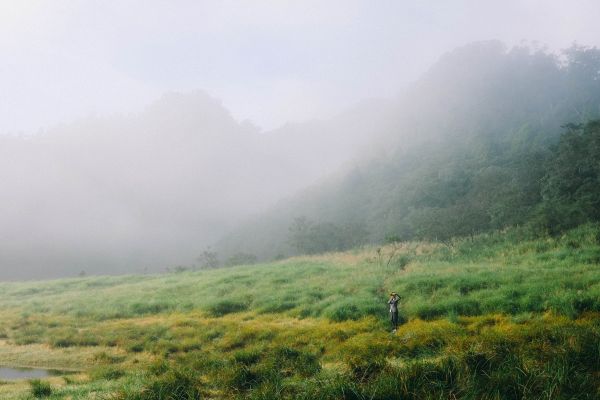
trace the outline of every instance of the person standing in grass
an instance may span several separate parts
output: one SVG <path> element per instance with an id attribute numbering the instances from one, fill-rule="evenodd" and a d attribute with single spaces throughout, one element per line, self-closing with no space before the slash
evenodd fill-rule
<path id="1" fill-rule="evenodd" d="M 400 300 L 400 298 L 396 292 L 392 292 L 390 295 L 390 299 L 388 301 L 390 317 L 391 322 L 392 326 L 392 332 L 396 332 L 398 325 L 398 303 Z"/>

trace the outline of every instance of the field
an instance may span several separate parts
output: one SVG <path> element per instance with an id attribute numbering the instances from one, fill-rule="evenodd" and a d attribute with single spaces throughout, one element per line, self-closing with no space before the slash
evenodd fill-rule
<path id="1" fill-rule="evenodd" d="M 50 399 L 103 399 L 128 400 L 249 398 L 254 399 L 429 399 L 595 399 L 600 398 L 600 227 L 587 224 L 560 237 L 530 238 L 518 229 L 459 240 L 449 244 L 405 243 L 309 257 L 300 257 L 264 264 L 203 271 L 190 271 L 157 275 L 76 278 L 41 282 L 0 283 L 0 365 L 31 366 L 77 371 L 63 377 L 50 377 Z M 0 399 L 32 399 L 35 384 L 25 381 L 0 382 Z M 392 289 L 401 295 L 402 326 L 392 335 L 387 319 L 386 299 Z"/>

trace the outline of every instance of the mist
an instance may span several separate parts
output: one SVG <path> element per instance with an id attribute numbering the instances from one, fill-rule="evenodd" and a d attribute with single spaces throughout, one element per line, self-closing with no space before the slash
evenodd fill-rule
<path id="1" fill-rule="evenodd" d="M 341 176 L 372 155 L 397 151 L 419 141 L 436 140 L 422 134 L 452 126 L 452 121 L 471 112 L 470 92 L 447 82 L 448 78 L 469 74 L 469 65 L 454 65 L 455 71 L 435 69 L 446 53 L 467 43 L 497 39 L 498 55 L 526 41 L 531 51 L 557 55 L 576 41 L 589 46 L 600 45 L 600 30 L 593 18 L 600 10 L 596 2 L 502 2 L 486 5 L 469 1 L 449 2 L 445 5 L 416 6 L 410 2 L 371 3 L 358 1 L 345 2 L 259 3 L 252 6 L 228 2 L 181 2 L 171 7 L 159 2 L 110 2 L 100 6 L 72 0 L 51 4 L 1 5 L 0 50 L 7 61 L 0 69 L 0 132 L 0 279 L 46 278 L 82 274 L 150 273 L 182 265 L 195 266 L 199 254 L 242 226 L 333 176 Z M 451 107 L 431 104 L 450 98 Z M 434 108 L 437 114 L 422 117 Z M 495 68 L 492 57 L 487 69 Z"/>
<path id="2" fill-rule="evenodd" d="M 33 136 L 3 136 L 1 164 L 3 193 L 0 203 L 3 232 L 0 254 L 4 278 L 14 278 L 99 273 L 150 272 L 180 265 L 194 265 L 197 255 L 235 225 L 342 165 L 368 137 L 368 131 L 349 124 L 344 117 L 334 130 L 335 121 L 290 125 L 273 132 L 261 133 L 253 124 L 236 122 L 219 101 L 202 92 L 169 93 L 137 114 L 85 119 L 72 123 L 57 126 Z"/>

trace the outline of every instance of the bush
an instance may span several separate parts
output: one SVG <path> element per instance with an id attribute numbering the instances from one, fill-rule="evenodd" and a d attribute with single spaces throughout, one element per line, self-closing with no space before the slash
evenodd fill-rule
<path id="1" fill-rule="evenodd" d="M 34 379 L 29 382 L 30 383 L 32 395 L 36 398 L 41 398 L 50 396 L 52 393 L 52 389 L 49 383 L 38 379 Z"/>

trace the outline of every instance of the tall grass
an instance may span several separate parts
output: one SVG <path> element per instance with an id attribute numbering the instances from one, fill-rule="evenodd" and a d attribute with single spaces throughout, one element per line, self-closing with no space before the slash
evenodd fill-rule
<path id="1" fill-rule="evenodd" d="M 276 263 L 164 275 L 133 277 L 90 277 L 42 282 L 0 283 L 1 337 L 11 346 L 44 345 L 57 354 L 90 354 L 82 349 L 96 349 L 94 358 L 78 361 L 90 366 L 86 382 L 74 382 L 53 388 L 53 399 L 98 391 L 112 394 L 122 399 L 192 399 L 201 398 L 296 399 L 480 398 L 497 399 L 511 398 L 590 399 L 599 397 L 600 351 L 600 226 L 586 225 L 558 237 L 533 238 L 518 230 L 483 235 L 446 244 L 413 243 L 285 260 Z M 391 289 L 400 293 L 403 324 L 395 335 L 388 333 L 386 298 Z"/>
<path id="2" fill-rule="evenodd" d="M 11 284 L 0 284 L 0 304 L 4 309 L 20 310 L 23 315 L 49 315 L 53 321 L 57 315 L 77 317 L 79 321 L 97 321 L 196 310 L 203 310 L 212 315 L 251 310 L 263 313 L 284 313 L 289 316 L 310 317 L 325 317 L 336 320 L 354 319 L 369 315 L 385 318 L 385 297 L 387 290 L 396 290 L 403 295 L 403 310 L 407 317 L 438 318 L 449 314 L 476 315 L 498 312 L 513 314 L 550 311 L 573 317 L 587 311 L 600 311 L 600 277 L 596 269 L 600 259 L 599 228 L 592 224 L 574 230 L 558 238 L 522 239 L 514 232 L 489 234 L 455 242 L 452 247 L 431 245 L 427 252 L 410 245 L 401 252 L 411 261 L 401 266 L 377 262 L 375 249 L 365 249 L 357 254 L 297 258 L 273 264 L 238 267 L 232 269 L 137 277 L 94 277 L 43 282 Z M 30 324 L 24 335 L 32 337 L 43 327 Z"/>
<path id="3" fill-rule="evenodd" d="M 48 382 L 37 379 L 32 379 L 34 380 L 30 380 L 31 391 L 32 395 L 36 398 L 42 398 L 50 396 L 52 394 L 52 390 L 51 386 Z"/>

